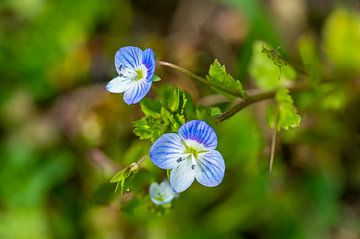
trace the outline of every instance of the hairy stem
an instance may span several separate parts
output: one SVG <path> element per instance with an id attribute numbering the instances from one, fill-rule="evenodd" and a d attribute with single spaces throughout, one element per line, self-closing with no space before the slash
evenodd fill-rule
<path id="1" fill-rule="evenodd" d="M 269 170 L 270 174 L 272 173 L 273 161 L 274 161 L 276 145 L 277 131 L 278 114 L 278 112 L 276 112 L 275 117 L 275 123 L 273 131 L 271 146 L 271 152 L 269 166 Z"/>
<path id="2" fill-rule="evenodd" d="M 215 123 L 219 123 L 229 118 L 244 108 L 257 102 L 259 102 L 265 100 L 272 99 L 275 95 L 277 90 L 273 90 L 271 91 L 259 93 L 255 95 L 251 95 L 237 104 L 214 119 Z M 300 84 L 287 88 L 292 92 L 301 91 L 309 88 L 309 84 Z"/>
<path id="3" fill-rule="evenodd" d="M 218 89 L 236 97 L 238 97 L 243 98 L 244 96 L 240 93 L 236 91 L 233 91 L 226 89 L 219 85 L 215 84 L 214 84 L 206 79 L 206 78 L 200 76 L 184 68 L 179 66 L 172 63 L 167 62 L 163 61 L 158 61 L 159 65 L 171 68 L 176 70 L 187 75 L 192 78 L 210 86 Z"/>

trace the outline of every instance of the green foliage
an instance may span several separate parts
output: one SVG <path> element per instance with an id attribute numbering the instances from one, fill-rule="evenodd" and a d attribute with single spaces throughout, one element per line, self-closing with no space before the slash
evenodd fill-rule
<path id="1" fill-rule="evenodd" d="M 282 58 L 278 50 L 273 49 L 265 43 L 260 41 L 258 41 L 253 44 L 253 48 L 251 60 L 249 70 L 250 75 L 258 86 L 259 87 L 265 90 L 277 88 L 285 85 L 288 81 L 296 80 L 296 73 L 294 69 Z"/>
<path id="2" fill-rule="evenodd" d="M 344 9 L 337 9 L 330 15 L 325 24 L 323 35 L 326 54 L 327 54 L 331 61 L 336 67 L 339 70 L 343 70 L 348 72 L 359 73 L 360 71 L 360 64 L 359 66 L 360 58 L 360 14 L 357 12 Z"/>
<path id="3" fill-rule="evenodd" d="M 320 76 L 321 66 L 318 51 L 316 44 L 316 40 L 314 36 L 310 35 L 305 35 L 300 38 L 299 43 L 299 51 L 303 65 L 304 65 L 305 69 L 309 75 L 309 79 L 310 83 L 314 85 L 318 84 L 320 80 Z"/>
<path id="4" fill-rule="evenodd" d="M 287 130 L 291 128 L 299 127 L 301 119 L 300 115 L 298 115 L 292 98 L 289 94 L 289 90 L 286 88 L 279 88 L 276 93 L 275 99 L 277 103 L 277 107 L 275 108 L 271 106 L 268 109 L 267 114 L 267 118 L 270 128 L 274 128 L 276 124 L 276 129 L 279 130 L 283 129 Z"/>
<path id="5" fill-rule="evenodd" d="M 120 190 L 121 195 L 123 194 L 126 182 L 134 177 L 137 173 L 139 169 L 139 166 L 137 162 L 133 162 L 133 163 L 116 173 L 110 181 L 112 183 L 116 183 L 115 193 L 119 191 Z"/>
<path id="6" fill-rule="evenodd" d="M 210 65 L 209 72 L 207 78 L 207 79 L 213 87 L 212 88 L 219 93 L 229 98 L 229 99 L 233 99 L 234 95 L 238 96 L 242 98 L 246 98 L 246 92 L 244 91 L 240 81 L 234 80 L 232 76 L 226 72 L 226 70 L 225 66 L 221 65 L 217 59 L 215 59 L 213 63 Z"/>
<path id="7" fill-rule="evenodd" d="M 184 64 L 184 56 L 195 72 L 205 72 L 211 53 L 203 44 L 203 38 L 189 41 L 170 31 L 148 31 L 146 22 L 155 22 L 165 26 L 170 16 L 160 13 L 177 11 L 175 2 L 169 1 L 156 7 L 156 11 L 141 12 L 148 9 L 147 1 L 109 1 L 107 5 L 95 0 L 83 1 L 5 0 L 0 2 L 0 69 L 2 82 L 0 98 L 0 157 L 2 163 L 0 169 L 0 222 L 0 238 L 20 239 L 25 238 L 168 238 L 206 239 L 219 238 L 302 238 L 355 237 L 360 234 L 357 190 L 360 186 L 359 123 L 359 13 L 355 11 L 357 1 L 342 1 L 341 5 L 349 7 L 333 10 L 328 19 L 317 11 L 303 12 L 310 8 L 299 9 L 299 5 L 287 5 L 287 13 L 304 12 L 307 17 L 306 33 L 297 28 L 295 36 L 290 26 L 282 29 L 289 32 L 280 36 L 274 23 L 267 13 L 280 10 L 279 4 L 265 4 L 259 0 L 221 0 L 244 13 L 238 18 L 237 11 L 221 6 L 217 10 L 209 30 L 220 35 L 222 44 L 216 45 L 216 50 L 236 66 L 236 79 L 245 79 L 246 73 L 250 73 L 249 87 L 253 87 L 253 80 L 260 89 L 266 91 L 285 86 L 297 76 L 291 73 L 276 47 L 280 44 L 278 39 L 295 43 L 297 36 L 302 35 L 299 44 L 288 44 L 292 56 L 296 56 L 299 49 L 302 65 L 309 74 L 303 80 L 311 84 L 311 89 L 296 93 L 296 106 L 306 117 L 306 127 L 282 132 L 277 148 L 273 174 L 269 175 L 266 149 L 269 144 L 263 130 L 259 125 L 262 104 L 246 108 L 214 127 L 218 137 L 218 149 L 225 159 L 226 171 L 222 184 L 215 188 L 202 187 L 198 183 L 180 196 L 171 209 L 154 206 L 148 195 L 149 183 L 166 178 L 166 172 L 157 168 L 147 159 L 139 169 L 132 163 L 148 153 L 151 142 L 133 137 L 131 121 L 139 115 L 120 101 L 120 96 L 106 93 L 102 84 L 93 84 L 117 73 L 111 64 L 115 50 L 124 45 L 136 45 L 142 48 L 152 47 L 160 53 L 159 58 L 167 56 Z M 174 94 L 174 89 L 162 89 L 157 93 L 157 82 L 149 94 L 159 96 L 158 100 L 144 99 L 141 105 L 150 139 L 157 130 L 161 133 L 176 130 L 170 124 L 180 125 L 184 121 L 177 118 L 211 120 L 223 110 L 231 107 L 231 103 L 218 103 L 216 107 L 194 106 L 186 92 L 184 99 L 180 91 Z M 285 112 L 284 125 L 297 125 L 299 120 L 290 95 L 284 89 L 267 113 L 274 128 L 281 112 Z M 116 176 L 114 184 L 108 183 L 108 175 L 120 165 L 131 165 Z M 231 76 L 218 64 L 219 75 L 232 85 Z M 84 132 L 96 135 L 96 144 L 84 142 Z M 199 99 L 203 98 L 207 92 L 200 88 L 190 90 Z M 255 39 L 266 39 L 275 49 L 265 44 L 252 45 Z M 322 1 L 321 9 L 331 10 L 332 1 Z M 200 10 L 198 1 L 186 1 L 187 6 Z M 177 52 L 167 47 L 175 42 L 182 42 Z M 102 157 L 93 157 L 94 146 L 104 153 Z M 230 44 L 232 50 L 236 48 L 236 59 L 226 53 Z M 120 198 L 114 192 L 115 186 L 126 195 Z M 177 81 L 184 90 L 192 87 L 184 82 Z M 170 84 L 171 79 L 164 76 L 161 84 Z M 181 31 L 194 26 L 190 23 L 177 29 Z M 207 40 L 211 43 L 215 34 L 209 34 Z M 236 28 L 238 19 L 242 26 Z M 316 35 L 322 31 L 322 39 Z M 163 121 L 169 126 L 163 129 Z M 241 43 L 231 36 L 237 36 Z"/>
<path id="8" fill-rule="evenodd" d="M 134 127 L 134 133 L 142 139 L 149 139 L 152 141 L 154 141 L 164 133 L 172 132 L 176 132 L 181 125 L 185 123 L 186 119 L 191 117 L 194 113 L 195 109 L 190 99 L 186 95 L 186 94 L 178 89 L 164 89 L 160 93 L 161 99 L 159 100 L 143 99 L 140 104 L 143 112 L 144 112 L 145 116 L 139 120 L 133 123 Z"/>

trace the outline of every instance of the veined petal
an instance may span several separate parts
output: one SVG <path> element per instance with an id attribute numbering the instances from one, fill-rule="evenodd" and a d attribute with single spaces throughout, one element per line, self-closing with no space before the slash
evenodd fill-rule
<path id="1" fill-rule="evenodd" d="M 155 55 L 152 49 L 149 48 L 144 51 L 143 50 L 142 57 L 142 62 L 145 66 L 147 69 L 147 80 L 152 80 L 153 74 L 154 76 L 155 68 Z"/>
<path id="2" fill-rule="evenodd" d="M 152 83 L 150 80 L 149 82 L 144 79 L 143 80 L 137 81 L 130 87 L 126 90 L 123 98 L 124 98 L 125 103 L 130 104 L 135 104 L 145 97 L 145 96 L 149 91 L 151 87 Z"/>
<path id="3" fill-rule="evenodd" d="M 109 82 L 107 83 L 106 87 L 105 87 L 107 91 L 114 93 L 122 93 L 129 89 L 132 85 L 133 84 L 131 80 L 130 79 L 118 76 L 119 77 L 116 77 Z"/>
<path id="4" fill-rule="evenodd" d="M 150 150 L 150 158 L 152 162 L 160 168 L 165 169 L 170 169 L 174 168 L 179 165 L 182 160 L 184 149 L 184 147 L 180 137 L 174 133 L 168 133 L 163 135 L 155 141 Z"/>
<path id="5" fill-rule="evenodd" d="M 210 151 L 200 156 L 197 162 L 197 166 L 195 170 L 195 177 L 198 182 L 203 185 L 209 187 L 213 187 L 219 185 L 222 181 L 224 176 L 225 170 L 225 164 L 222 156 L 218 151 L 214 150 L 210 150 Z"/>
<path id="6" fill-rule="evenodd" d="M 194 140 L 199 143 L 204 145 L 206 148 L 211 149 L 215 149 L 217 146 L 217 137 L 215 132 L 208 124 L 203 121 L 199 120 L 193 120 L 181 126 L 178 132 L 180 136 L 184 139 Z"/>
<path id="7" fill-rule="evenodd" d="M 178 193 L 185 191 L 186 189 L 190 187 L 193 182 L 195 178 L 195 168 L 193 168 L 193 164 L 191 160 L 187 159 L 183 160 L 178 166 L 171 171 L 170 176 L 170 183 L 174 191 Z"/>
<path id="8" fill-rule="evenodd" d="M 124 67 L 128 68 L 133 69 L 137 68 L 141 63 L 142 65 L 142 51 L 140 48 L 131 46 L 126 46 L 128 47 L 123 47 L 118 50 L 115 55 L 115 66 L 118 73 L 120 74 L 120 67 Z"/>

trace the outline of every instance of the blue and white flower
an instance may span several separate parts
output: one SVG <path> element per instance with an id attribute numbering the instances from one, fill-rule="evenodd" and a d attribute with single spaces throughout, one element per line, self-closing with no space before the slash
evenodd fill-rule
<path id="1" fill-rule="evenodd" d="M 170 202 L 176 197 L 178 196 L 178 194 L 174 192 L 172 188 L 167 180 L 164 180 L 163 182 L 159 184 L 157 183 L 152 183 L 149 188 L 149 191 L 150 197 L 153 203 L 157 205 L 162 205 L 166 204 Z"/>
<path id="2" fill-rule="evenodd" d="M 145 97 L 145 96 L 150 90 L 155 69 L 155 56 L 153 50 L 149 48 L 143 51 L 137 47 L 130 46 L 126 47 L 123 47 L 118 50 L 115 55 L 115 65 L 117 72 L 119 75 L 110 81 L 106 86 L 106 90 L 113 93 L 124 93 L 124 101 L 128 104 L 135 104 Z"/>
<path id="3" fill-rule="evenodd" d="M 163 135 L 155 141 L 150 150 L 150 158 L 152 162 L 160 168 L 165 169 L 172 169 L 170 176 L 170 183 L 175 192 L 179 193 L 185 191 L 192 184 L 195 178 L 200 184 L 209 187 L 213 187 L 219 185 L 223 180 L 225 169 L 225 164 L 222 155 L 216 150 L 217 144 L 217 137 L 215 131 L 207 124 L 203 121 L 197 120 L 193 120 L 180 127 L 178 134 L 174 133 L 168 133 Z"/>

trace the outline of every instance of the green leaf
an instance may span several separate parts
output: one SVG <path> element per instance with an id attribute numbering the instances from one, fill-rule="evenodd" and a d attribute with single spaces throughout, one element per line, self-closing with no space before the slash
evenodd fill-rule
<path id="1" fill-rule="evenodd" d="M 321 67 L 318 50 L 316 44 L 316 39 L 314 36 L 310 35 L 305 35 L 300 38 L 299 43 L 299 51 L 301 58 L 303 64 L 306 70 L 309 74 L 309 82 L 312 84 L 316 85 L 320 82 L 321 72 Z"/>
<path id="2" fill-rule="evenodd" d="M 254 80 L 258 87 L 265 90 L 274 89 L 279 87 L 284 86 L 290 81 L 296 79 L 296 73 L 294 69 L 283 60 L 278 50 L 275 50 L 265 43 L 258 41 L 253 44 L 253 50 L 249 68 L 250 75 Z"/>
<path id="3" fill-rule="evenodd" d="M 266 114 L 266 118 L 269 126 L 271 128 L 275 128 L 276 123 L 277 119 L 276 120 L 278 112 L 276 108 L 272 105 L 269 105 L 267 108 Z"/>
<path id="4" fill-rule="evenodd" d="M 210 115 L 213 117 L 221 114 L 222 112 L 220 108 L 218 107 L 211 107 L 210 110 Z"/>
<path id="5" fill-rule="evenodd" d="M 141 108 L 143 112 L 146 116 L 149 116 L 154 114 L 159 113 L 161 112 L 161 108 L 162 106 L 160 102 L 161 101 L 156 100 L 152 100 L 147 98 L 144 98 L 140 103 Z"/>
<path id="6" fill-rule="evenodd" d="M 359 61 L 360 63 L 360 15 L 357 11 L 353 10 L 353 11 L 342 8 L 338 8 L 333 12 L 329 15 L 329 17 L 326 21 L 323 33 L 324 45 L 325 52 L 332 63 L 334 64 L 335 68 L 342 71 L 356 74 L 360 72 Z"/>
<path id="7" fill-rule="evenodd" d="M 176 132 L 181 125 L 185 123 L 186 119 L 186 114 L 193 111 L 190 109 L 193 108 L 191 101 L 192 100 L 188 100 L 186 94 L 178 89 L 173 89 L 165 88 L 160 91 L 161 101 L 153 100 L 145 100 L 141 107 L 145 115 L 143 118 L 133 123 L 134 127 L 134 133 L 142 139 L 151 139 L 149 140 L 154 141 L 158 138 L 163 134 L 171 132 Z"/>
<path id="8" fill-rule="evenodd" d="M 217 59 L 215 59 L 213 63 L 210 65 L 209 72 L 207 78 L 207 79 L 214 90 L 219 93 L 229 98 L 229 99 L 233 99 L 234 95 L 238 96 L 242 98 L 246 98 L 247 96 L 240 82 L 236 80 L 234 80 L 232 76 L 226 72 L 226 70 L 225 66 L 221 65 Z"/>
<path id="9" fill-rule="evenodd" d="M 290 128 L 298 127 L 300 124 L 301 119 L 300 115 L 298 115 L 292 98 L 289 94 L 289 90 L 286 88 L 280 88 L 277 92 L 275 97 L 278 107 L 277 112 L 274 114 L 278 113 L 277 118 L 275 117 L 277 120 L 277 130 L 283 129 L 287 130 Z"/>
<path id="10" fill-rule="evenodd" d="M 154 74 L 153 78 L 152 79 L 153 82 L 156 82 L 161 81 L 161 78 L 158 76 Z"/>

